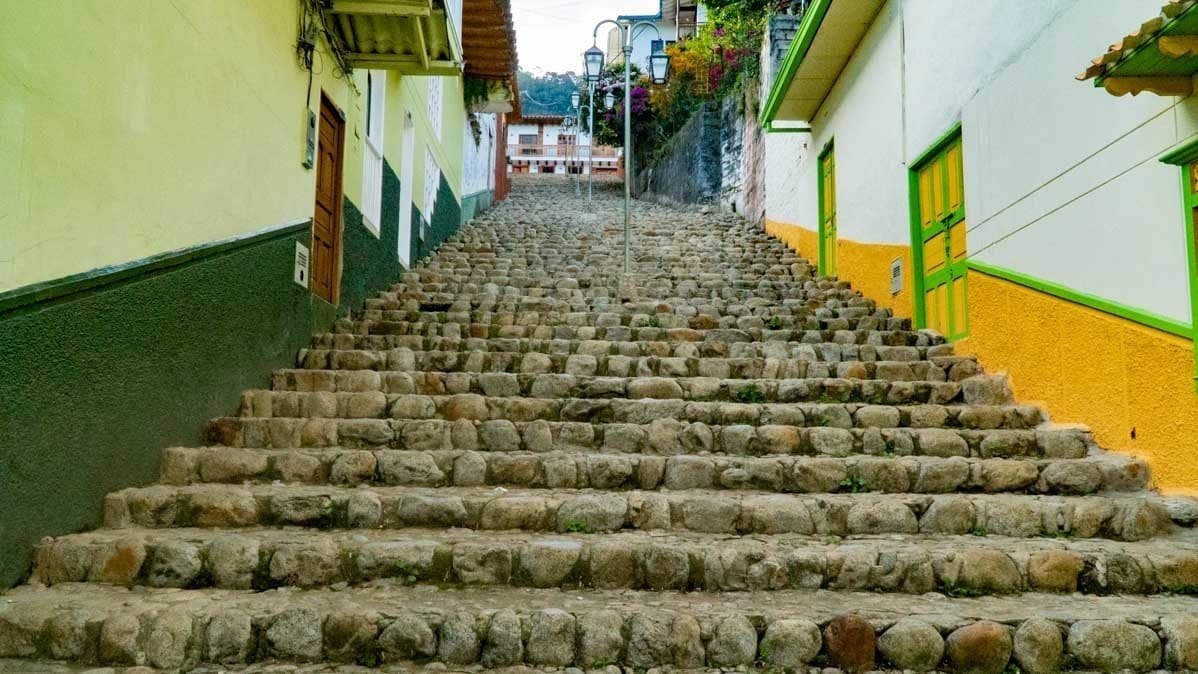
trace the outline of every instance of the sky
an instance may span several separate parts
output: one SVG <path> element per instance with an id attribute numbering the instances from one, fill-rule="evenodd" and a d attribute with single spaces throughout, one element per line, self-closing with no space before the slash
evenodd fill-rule
<path id="1" fill-rule="evenodd" d="M 660 4 L 659 0 L 511 0 L 520 67 L 533 73 L 548 72 L 582 71 L 582 52 L 591 46 L 595 24 L 604 19 L 612 19 L 621 14 L 656 14 Z M 605 24 L 599 31 L 600 47 L 605 47 L 605 39 L 611 24 Z"/>

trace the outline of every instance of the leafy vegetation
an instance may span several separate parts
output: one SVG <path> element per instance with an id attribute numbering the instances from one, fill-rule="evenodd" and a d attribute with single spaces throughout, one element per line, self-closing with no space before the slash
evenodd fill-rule
<path id="1" fill-rule="evenodd" d="M 593 532 L 590 526 L 585 520 L 577 519 L 567 519 L 564 524 L 565 531 L 571 533 L 579 533 L 588 534 Z"/>
<path id="2" fill-rule="evenodd" d="M 739 101 L 741 109 L 752 115 L 757 113 L 761 47 L 769 15 L 774 12 L 795 11 L 804 4 L 803 0 L 705 0 L 709 18 L 695 36 L 666 47 L 670 58 L 670 81 L 664 85 L 652 85 L 634 64 L 632 68 L 631 110 L 634 153 L 639 167 L 657 160 L 668 141 L 680 130 L 703 103 L 731 98 Z M 619 64 L 607 68 L 596 88 L 596 143 L 612 145 L 623 145 L 623 66 Z M 615 104 L 608 110 L 602 103 L 608 91 L 616 97 Z"/>
<path id="3" fill-rule="evenodd" d="M 761 403 L 765 402 L 766 398 L 765 394 L 757 384 L 749 384 L 738 389 L 734 392 L 733 397 L 737 402 L 746 403 Z"/>
<path id="4" fill-rule="evenodd" d="M 522 114 L 527 115 L 560 115 L 564 116 L 572 114 L 571 95 L 580 88 L 580 79 L 574 72 L 534 74 L 521 68 L 518 72 L 518 85 L 520 90 Z"/>

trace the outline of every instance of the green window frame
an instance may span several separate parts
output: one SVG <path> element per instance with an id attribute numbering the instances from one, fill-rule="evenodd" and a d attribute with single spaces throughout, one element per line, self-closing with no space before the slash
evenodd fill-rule
<path id="1" fill-rule="evenodd" d="M 1158 159 L 1164 163 L 1175 165 L 1179 167 L 1183 213 L 1182 219 L 1185 239 L 1191 311 L 1190 338 L 1193 346 L 1194 356 L 1194 389 L 1198 393 L 1198 241 L 1198 170 L 1198 134 L 1195 134 L 1175 148 L 1167 152 Z"/>

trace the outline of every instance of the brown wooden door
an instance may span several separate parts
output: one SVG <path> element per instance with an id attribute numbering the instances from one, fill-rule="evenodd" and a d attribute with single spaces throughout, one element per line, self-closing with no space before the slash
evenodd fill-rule
<path id="1" fill-rule="evenodd" d="M 341 264 L 342 218 L 342 184 L 344 133 L 344 121 L 340 113 L 323 94 L 321 100 L 317 154 L 315 208 L 313 224 L 311 286 L 314 292 L 331 303 L 338 304 Z"/>

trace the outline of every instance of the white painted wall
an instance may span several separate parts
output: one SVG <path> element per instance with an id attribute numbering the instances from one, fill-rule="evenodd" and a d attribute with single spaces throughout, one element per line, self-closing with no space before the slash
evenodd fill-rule
<path id="1" fill-rule="evenodd" d="M 861 47 L 850 61 L 813 121 L 809 152 L 799 163 L 795 182 L 788 191 L 795 195 L 798 224 L 813 230 L 818 227 L 818 156 L 831 140 L 835 148 L 838 230 L 840 237 L 856 241 L 882 243 L 906 243 L 909 239 L 905 226 L 907 210 L 896 206 L 906 203 L 907 186 L 902 147 L 900 23 L 899 2 L 890 2 L 882 9 L 862 40 Z"/>
<path id="2" fill-rule="evenodd" d="M 792 135 L 771 135 L 767 147 L 767 218 L 817 228 L 816 157 L 829 139 L 835 138 L 840 237 L 859 241 L 910 244 L 906 166 L 958 121 L 962 121 L 969 251 L 973 258 L 1186 322 L 1190 312 L 1178 170 L 1155 161 L 1160 153 L 1198 130 L 1198 102 L 1151 95 L 1116 98 L 1072 77 L 1106 46 L 1160 11 L 1160 0 L 972 0 L 965 2 L 890 0 L 878 16 L 816 117 L 806 154 Z"/>
<path id="3" fill-rule="evenodd" d="M 498 148 L 504 140 L 496 137 L 497 125 L 497 114 L 477 114 L 475 116 L 481 125 L 481 134 L 477 144 L 468 118 L 464 128 L 462 182 L 461 194 L 465 196 L 493 188 L 496 152 L 504 152 Z"/>
<path id="4" fill-rule="evenodd" d="M 1159 2 L 1134 0 L 1114 3 L 1097 12 L 1084 0 L 1067 8 L 967 103 L 963 111 L 966 193 L 969 222 L 969 248 L 971 257 L 1189 323 L 1190 308 L 1178 168 L 1160 163 L 1155 158 L 1182 138 L 1174 98 L 1151 95 L 1116 98 L 1092 86 L 1055 75 L 1077 71 L 1115 39 L 1159 11 Z"/>

